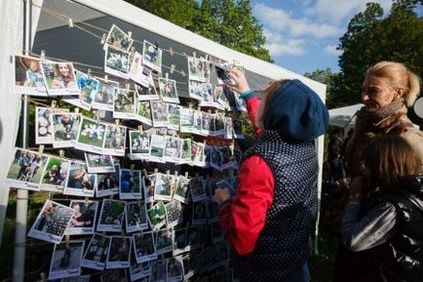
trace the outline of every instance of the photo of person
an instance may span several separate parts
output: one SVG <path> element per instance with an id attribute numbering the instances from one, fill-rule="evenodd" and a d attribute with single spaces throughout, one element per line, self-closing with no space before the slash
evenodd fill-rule
<path id="1" fill-rule="evenodd" d="M 217 102 L 214 98 L 213 86 L 209 83 L 203 83 L 201 89 L 202 87 L 202 91 L 201 92 L 202 96 L 200 101 L 199 106 L 204 107 L 215 107 L 217 103 Z"/>
<path id="2" fill-rule="evenodd" d="M 97 174 L 97 178 L 96 197 L 102 197 L 114 195 L 119 193 L 120 168 L 120 164 L 115 164 L 114 167 L 115 168 L 115 172 L 107 173 L 99 173 Z"/>
<path id="3" fill-rule="evenodd" d="M 194 124 L 194 121 L 193 110 L 189 108 L 180 107 L 180 132 L 183 133 L 192 133 L 192 129 Z"/>
<path id="4" fill-rule="evenodd" d="M 89 244 L 82 261 L 81 266 L 88 268 L 99 270 L 103 270 L 105 267 L 107 256 L 109 252 L 110 242 L 110 237 L 102 234 L 95 233 L 92 237 Z"/>
<path id="5" fill-rule="evenodd" d="M 146 170 L 143 170 L 145 177 L 143 177 L 144 191 L 145 189 L 146 198 L 145 202 L 148 203 L 150 203 L 154 202 L 154 192 L 155 188 L 156 172 L 147 175 L 147 174 Z"/>
<path id="6" fill-rule="evenodd" d="M 224 137 L 225 129 L 225 118 L 223 114 L 218 113 L 216 114 L 215 115 L 215 132 L 214 132 L 216 136 L 218 136 L 222 138 Z"/>
<path id="7" fill-rule="evenodd" d="M 167 127 L 170 129 L 176 130 L 179 131 L 180 123 L 180 107 L 179 105 L 171 104 L 167 104 L 167 110 L 169 117 L 169 122 Z"/>
<path id="8" fill-rule="evenodd" d="M 106 269 L 125 268 L 129 268 L 130 264 L 131 242 L 131 237 L 125 236 L 111 236 L 110 246 L 106 264 Z"/>
<path id="9" fill-rule="evenodd" d="M 11 187 L 38 191 L 40 189 L 40 185 L 41 179 L 43 175 L 43 169 L 47 161 L 47 157 L 41 154 L 32 151 L 19 148 L 16 148 L 14 154 L 12 161 L 9 168 L 5 183 Z"/>
<path id="10" fill-rule="evenodd" d="M 141 188 L 141 171 L 139 170 L 125 169 L 121 169 L 120 172 L 120 185 L 119 198 L 122 199 L 142 199 L 144 198 L 142 186 Z"/>
<path id="11" fill-rule="evenodd" d="M 148 68 L 144 67 L 143 69 L 144 73 L 147 69 L 149 72 L 148 81 L 148 85 L 143 85 L 135 84 L 135 88 L 138 96 L 138 99 L 141 101 L 157 100 L 160 98 L 157 91 L 157 88 L 150 70 Z"/>
<path id="12" fill-rule="evenodd" d="M 96 179 L 96 175 L 88 173 L 87 169 L 86 164 L 81 162 L 71 161 L 68 175 L 63 193 L 63 194 L 68 195 L 82 196 L 89 197 L 94 197 L 94 191 Z"/>
<path id="13" fill-rule="evenodd" d="M 44 82 L 40 65 L 40 59 L 33 57 L 27 56 L 23 56 L 15 55 L 15 82 L 16 90 L 18 94 L 25 94 L 37 96 L 47 96 L 46 88 Z"/>
<path id="14" fill-rule="evenodd" d="M 51 122 L 53 130 L 53 147 L 58 148 L 66 147 L 70 147 L 74 146 L 78 136 L 78 132 L 80 125 L 81 115 L 77 113 L 69 113 L 65 112 L 57 113 L 54 112 L 50 114 L 51 118 Z"/>
<path id="15" fill-rule="evenodd" d="M 91 76 L 84 73 L 76 69 L 75 71 L 76 82 L 80 92 L 77 98 L 64 99 L 66 102 L 84 109 L 86 110 L 90 110 L 92 105 L 93 100 L 99 90 L 100 84 L 99 80 L 96 79 Z"/>
<path id="16" fill-rule="evenodd" d="M 115 172 L 115 168 L 113 162 L 112 156 L 108 155 L 102 155 L 85 152 L 85 158 L 88 171 L 88 173 L 102 173 Z"/>
<path id="17" fill-rule="evenodd" d="M 157 259 L 156 248 L 154 242 L 153 236 L 153 232 L 140 232 L 142 233 L 137 233 L 133 235 L 133 241 L 135 250 L 135 254 L 137 262 L 140 263 L 146 262 Z"/>
<path id="18" fill-rule="evenodd" d="M 153 127 L 165 127 L 168 125 L 169 121 L 168 113 L 166 104 L 160 101 L 152 101 L 150 102 L 151 106 L 152 116 Z"/>
<path id="19" fill-rule="evenodd" d="M 117 26 L 113 24 L 106 38 L 106 44 L 110 45 L 117 48 L 125 51 L 129 51 L 131 46 L 132 46 L 134 40 L 127 34 L 124 32 Z"/>
<path id="20" fill-rule="evenodd" d="M 191 156 L 192 164 L 196 166 L 204 167 L 205 165 L 205 154 L 204 156 L 205 145 L 204 143 L 196 142 L 192 142 L 192 151 Z"/>
<path id="21" fill-rule="evenodd" d="M 232 118 L 228 117 L 224 119 L 224 138 L 229 140 L 233 139 L 233 123 Z"/>
<path id="22" fill-rule="evenodd" d="M 230 110 L 230 107 L 229 102 L 226 96 L 224 91 L 223 86 L 215 86 L 213 92 L 214 99 L 218 101 L 216 102 L 222 107 L 219 107 L 220 109 L 225 110 Z"/>
<path id="23" fill-rule="evenodd" d="M 50 200 L 47 200 L 44 205 L 31 228 L 28 234 L 28 236 L 33 238 L 42 240 L 56 244 L 60 243 L 64 235 L 65 231 L 71 220 L 74 213 L 74 209 L 68 207 Z"/>
<path id="24" fill-rule="evenodd" d="M 182 206 L 180 202 L 176 201 L 171 201 L 173 202 L 168 203 L 165 205 L 166 215 L 166 224 L 167 228 L 172 228 L 178 224 L 182 222 Z"/>
<path id="25" fill-rule="evenodd" d="M 162 55 L 162 50 L 156 46 L 145 40 L 144 39 L 143 48 L 143 60 L 142 60 L 144 65 L 157 72 L 161 73 Z"/>
<path id="26" fill-rule="evenodd" d="M 98 205 L 98 201 L 78 200 L 72 200 L 69 206 L 75 210 L 75 212 L 65 232 L 65 235 L 78 235 L 93 234 L 95 230 L 95 222 L 97 211 Z"/>
<path id="27" fill-rule="evenodd" d="M 192 208 L 192 225 L 202 225 L 207 223 L 207 200 L 202 200 L 204 201 L 195 202 L 193 203 Z"/>
<path id="28" fill-rule="evenodd" d="M 103 110 L 108 111 L 113 111 L 113 96 L 115 91 L 119 86 L 118 82 L 108 80 L 106 81 L 98 78 L 99 83 L 98 86 L 98 90 L 94 96 L 92 104 L 92 108 L 95 109 Z"/>
<path id="29" fill-rule="evenodd" d="M 211 130 L 212 115 L 211 113 L 205 112 L 201 112 L 202 117 L 201 120 L 202 120 L 201 127 L 201 135 L 206 136 L 207 136 L 211 133 L 210 128 Z"/>
<path id="30" fill-rule="evenodd" d="M 177 81 L 165 78 L 159 78 L 159 80 L 160 94 L 163 102 L 175 103 L 179 104 L 179 98 L 177 93 L 176 82 Z"/>
<path id="31" fill-rule="evenodd" d="M 71 277 L 75 277 L 80 276 L 81 272 L 81 264 L 84 248 L 84 241 L 70 241 L 68 242 L 64 242 L 54 246 L 51 263 L 48 280 L 50 280 Z"/>
<path id="32" fill-rule="evenodd" d="M 157 260 L 152 262 L 151 265 L 151 271 L 150 280 L 153 281 L 159 282 L 163 282 L 167 281 L 167 260 L 169 259 L 160 259 L 162 260 Z"/>
<path id="33" fill-rule="evenodd" d="M 46 61 L 41 64 L 41 68 L 45 85 L 46 85 L 47 91 L 49 95 L 76 95 L 80 93 L 80 91 L 77 85 L 74 70 L 73 64 L 68 62 L 56 62 Z"/>
<path id="34" fill-rule="evenodd" d="M 156 232 L 156 240 L 155 238 L 156 246 L 156 251 L 158 255 L 161 255 L 172 251 L 173 250 L 172 239 L 172 229 L 168 228 L 164 229 L 161 229 Z"/>
<path id="35" fill-rule="evenodd" d="M 133 57 L 130 68 L 129 74 L 129 78 L 141 86 L 145 87 L 149 87 L 151 75 L 151 70 L 148 68 L 142 65 L 142 56 L 143 55 L 138 52 L 133 53 Z"/>
<path id="36" fill-rule="evenodd" d="M 130 276 L 130 281 L 146 282 L 150 281 L 148 280 L 149 274 L 149 266 L 146 272 L 145 265 L 141 264 L 143 263 L 138 263 L 135 256 L 135 251 L 133 251 L 132 253 L 131 251 L 130 266 L 129 272 Z M 145 278 L 142 280 L 140 279 Z"/>
<path id="37" fill-rule="evenodd" d="M 45 191 L 55 192 L 62 193 L 64 188 L 69 168 L 69 161 L 66 161 L 58 157 L 49 156 L 45 167 L 44 168 L 42 177 L 41 182 L 40 190 Z"/>
<path id="38" fill-rule="evenodd" d="M 202 133 L 202 112 L 198 110 L 195 110 L 193 114 L 193 127 L 192 132 L 195 134 L 197 134 L 201 135 Z"/>
<path id="39" fill-rule="evenodd" d="M 146 206 L 144 201 L 138 201 L 136 202 L 126 202 L 125 214 L 126 230 L 127 233 L 135 232 L 144 230 L 148 228 L 148 223 Z"/>
<path id="40" fill-rule="evenodd" d="M 163 162 L 164 153 L 165 145 L 165 136 L 163 136 L 154 134 L 152 135 L 151 136 L 150 155 L 149 159 L 152 161 L 161 162 Z"/>
<path id="41" fill-rule="evenodd" d="M 170 162 L 179 162 L 180 150 L 182 139 L 175 137 L 169 136 L 165 136 L 165 145 L 164 156 L 164 160 Z"/>
<path id="42" fill-rule="evenodd" d="M 113 117 L 116 118 L 127 119 L 131 119 L 135 117 L 137 104 L 136 95 L 135 91 L 127 89 L 119 88 L 118 87 L 116 91 L 114 94 L 114 102 Z"/>
<path id="43" fill-rule="evenodd" d="M 110 232 L 122 232 L 122 226 L 125 208 L 125 201 L 120 201 L 107 199 L 103 199 L 102 207 L 101 209 L 98 226 L 97 227 L 97 231 Z"/>
<path id="44" fill-rule="evenodd" d="M 206 91 L 205 86 L 207 86 L 208 83 L 206 83 L 198 81 L 193 80 L 189 80 L 189 97 L 194 98 L 192 99 L 200 100 L 200 102 L 203 98 L 203 92 Z"/>
<path id="45" fill-rule="evenodd" d="M 105 137 L 104 141 L 103 152 L 106 154 L 116 156 L 124 156 L 125 154 L 126 136 L 126 127 L 124 126 L 120 126 L 112 124 L 107 124 L 106 127 Z"/>
<path id="46" fill-rule="evenodd" d="M 128 79 L 129 75 L 128 76 L 129 70 L 130 57 L 129 53 L 116 48 L 111 46 L 107 44 L 105 52 L 105 58 L 104 63 L 105 61 L 104 70 L 105 72 L 121 78 Z"/>
<path id="47" fill-rule="evenodd" d="M 156 200 L 171 201 L 173 192 L 172 188 L 174 184 L 174 176 L 169 174 L 166 174 L 158 173 L 156 177 L 154 195 L 154 200 Z"/>
<path id="48" fill-rule="evenodd" d="M 172 255 L 175 256 L 189 251 L 190 250 L 187 239 L 187 230 L 189 230 L 185 227 L 181 228 L 174 228 L 173 231 L 173 237 L 172 235 L 173 241 L 173 248 Z"/>
<path id="49" fill-rule="evenodd" d="M 147 211 L 148 216 L 151 227 L 155 230 L 157 230 L 161 227 L 166 223 L 166 214 L 165 207 L 163 202 L 159 201 L 150 208 Z"/>
<path id="50" fill-rule="evenodd" d="M 182 257 L 180 256 L 176 257 L 172 257 L 168 259 L 167 268 L 167 281 L 182 281 L 183 279 L 183 272 Z"/>
<path id="51" fill-rule="evenodd" d="M 137 120 L 143 123 L 151 126 L 152 124 L 152 119 L 151 106 L 149 101 L 138 101 L 137 108 L 137 114 L 135 118 Z"/>
<path id="52" fill-rule="evenodd" d="M 192 140 L 189 138 L 184 138 L 186 139 L 182 139 L 180 150 L 181 154 L 180 156 L 181 160 L 180 163 L 189 163 L 191 162 L 192 146 Z"/>
<path id="53" fill-rule="evenodd" d="M 75 146 L 78 149 L 95 153 L 103 153 L 103 143 L 104 141 L 106 124 L 101 122 L 96 121 L 85 117 L 82 117 L 80 128 L 78 133 L 77 142 Z"/>
<path id="54" fill-rule="evenodd" d="M 129 130 L 130 142 L 130 156 L 129 156 L 131 160 L 142 159 L 143 159 L 149 155 L 150 151 L 151 137 L 150 133 L 132 130 L 130 132 Z"/>
<path id="55" fill-rule="evenodd" d="M 36 119 L 35 128 L 35 136 L 36 144 L 52 144 L 53 142 L 52 132 L 53 130 L 50 117 L 51 111 L 51 109 L 46 107 L 36 107 L 35 110 Z"/>
<path id="56" fill-rule="evenodd" d="M 184 176 L 180 176 L 178 181 L 176 190 L 173 196 L 173 199 L 185 204 L 187 204 L 189 201 L 189 193 L 190 179 Z"/>
<path id="57" fill-rule="evenodd" d="M 192 80 L 204 82 L 209 82 L 210 80 L 210 62 L 206 60 L 206 59 L 202 57 L 198 58 L 194 57 L 188 57 L 187 59 L 188 61 L 189 79 Z"/>
<path id="58" fill-rule="evenodd" d="M 190 189 L 191 195 L 193 202 L 196 202 L 201 201 L 207 198 L 207 195 L 205 189 L 205 184 L 206 184 L 201 177 L 197 177 L 190 180 Z"/>

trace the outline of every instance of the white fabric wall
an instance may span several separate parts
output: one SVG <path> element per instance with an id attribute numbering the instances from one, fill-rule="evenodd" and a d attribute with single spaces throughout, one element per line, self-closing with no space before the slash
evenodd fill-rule
<path id="1" fill-rule="evenodd" d="M 14 92 L 14 65 L 11 59 L 15 54 L 21 54 L 23 49 L 24 0 L 2 0 L 0 3 L 0 33 L 3 39 L 0 45 L 0 141 L 0 164 L 2 168 L 0 171 L 0 245 L 1 241 L 9 192 L 9 187 L 4 185 L 4 181 L 7 174 L 8 167 L 12 157 L 13 148 L 14 148 L 19 125 L 19 118 L 21 111 L 21 97 Z M 39 14 L 38 9 L 33 11 L 32 21 L 34 23 L 38 22 Z M 32 25 L 33 35 L 35 32 L 36 24 Z M 35 1 L 39 5 L 43 1 Z"/>

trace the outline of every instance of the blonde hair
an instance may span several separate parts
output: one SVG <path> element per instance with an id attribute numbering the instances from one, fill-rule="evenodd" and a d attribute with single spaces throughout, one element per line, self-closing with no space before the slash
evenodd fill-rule
<path id="1" fill-rule="evenodd" d="M 363 152 L 364 164 L 370 173 L 369 183 L 373 183 L 372 187 L 379 186 L 382 190 L 394 188 L 399 182 L 399 178 L 405 176 L 418 175 L 423 173 L 421 165 L 422 161 L 419 156 L 407 142 L 401 137 L 397 135 L 386 135 L 382 136 L 376 137 L 364 148 Z"/>
<path id="2" fill-rule="evenodd" d="M 404 64 L 390 61 L 381 61 L 368 69 L 366 75 L 367 76 L 373 76 L 381 78 L 386 78 L 391 86 L 396 89 L 404 89 L 404 99 L 408 107 L 412 106 L 420 92 L 420 78 L 414 73 L 407 68 Z"/>

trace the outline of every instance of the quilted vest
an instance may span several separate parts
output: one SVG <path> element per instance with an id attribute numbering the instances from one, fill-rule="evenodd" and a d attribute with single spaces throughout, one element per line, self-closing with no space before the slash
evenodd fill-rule
<path id="1" fill-rule="evenodd" d="M 292 143 L 283 140 L 277 132 L 268 130 L 262 133 L 256 143 L 243 155 L 243 160 L 255 155 L 264 159 L 271 169 L 275 182 L 273 202 L 266 214 L 265 226 L 260 234 L 252 253 L 244 256 L 233 254 L 232 260 L 235 268 L 239 274 L 241 281 L 284 281 L 294 269 L 302 266 L 309 258 L 312 252 L 312 241 L 317 214 L 317 193 L 318 163 L 316 151 L 313 143 Z"/>

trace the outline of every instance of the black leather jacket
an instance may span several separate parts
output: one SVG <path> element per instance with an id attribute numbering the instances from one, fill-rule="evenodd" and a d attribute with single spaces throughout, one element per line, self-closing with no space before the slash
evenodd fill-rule
<path id="1" fill-rule="evenodd" d="M 423 176 L 403 177 L 399 186 L 394 192 L 373 203 L 366 206 L 356 202 L 350 202 L 346 208 L 342 224 L 342 239 L 345 247 L 361 256 L 361 260 L 363 272 L 360 281 L 423 281 Z M 350 281 L 358 281 L 354 279 Z"/>

